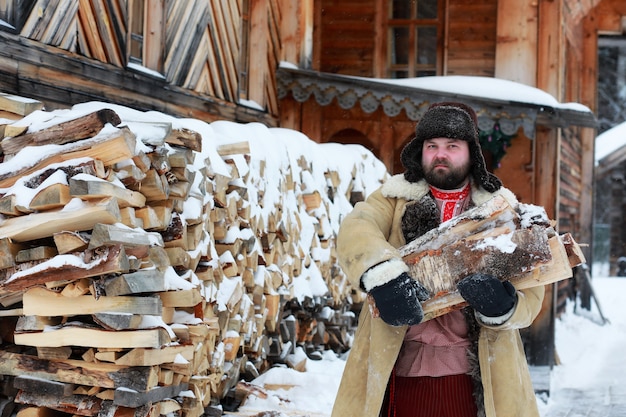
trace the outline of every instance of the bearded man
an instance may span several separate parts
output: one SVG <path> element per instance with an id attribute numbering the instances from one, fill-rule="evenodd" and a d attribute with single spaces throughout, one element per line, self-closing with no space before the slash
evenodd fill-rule
<path id="1" fill-rule="evenodd" d="M 462 279 L 456 286 L 469 306 L 424 322 L 421 304 L 431 294 L 410 274 L 397 249 L 466 210 L 501 195 L 513 205 L 519 204 L 512 192 L 504 187 L 499 179 L 487 171 L 478 138 L 477 118 L 472 108 L 462 103 L 444 102 L 431 105 L 416 127 L 416 136 L 402 151 L 401 160 L 406 172 L 392 177 L 363 202 L 357 203 L 341 224 L 337 241 L 339 262 L 352 283 L 368 293 L 377 309 L 362 308 L 354 343 L 349 355 L 333 410 L 332 417 L 375 417 L 384 416 L 407 417 L 539 417 L 519 330 L 530 325 L 539 313 L 544 295 L 544 286 L 518 291 L 505 278 L 477 273 Z"/>

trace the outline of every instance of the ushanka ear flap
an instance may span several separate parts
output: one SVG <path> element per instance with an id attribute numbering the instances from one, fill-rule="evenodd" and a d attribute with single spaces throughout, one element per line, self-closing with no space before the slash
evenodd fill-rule
<path id="1" fill-rule="evenodd" d="M 403 149 L 400 156 L 401 162 L 405 169 L 404 176 L 408 182 L 417 182 L 423 178 L 423 170 L 421 161 L 422 157 L 422 145 L 423 143 L 414 138 Z"/>
<path id="2" fill-rule="evenodd" d="M 496 192 L 502 185 L 501 181 L 497 176 L 487 171 L 486 165 L 478 140 L 474 143 L 469 143 L 470 151 L 470 155 L 472 166 L 471 174 L 475 182 L 484 188 L 487 192 Z"/>

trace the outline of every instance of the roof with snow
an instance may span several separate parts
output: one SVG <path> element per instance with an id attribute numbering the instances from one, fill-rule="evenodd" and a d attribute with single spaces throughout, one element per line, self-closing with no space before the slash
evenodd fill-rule
<path id="1" fill-rule="evenodd" d="M 419 120 L 430 104 L 439 101 L 460 101 L 472 106 L 477 113 L 481 130 L 487 130 L 492 128 L 494 121 L 498 121 L 504 133 L 513 134 L 522 126 L 527 137 L 534 138 L 535 126 L 562 127 L 572 126 L 597 127 L 597 121 L 595 116 L 588 107 L 577 103 L 560 103 L 551 95 L 542 90 L 515 82 L 496 78 L 473 76 L 438 76 L 401 79 L 387 79 L 367 78 L 334 74 L 301 69 L 287 63 L 282 63 L 277 73 L 279 98 L 284 98 L 290 91 L 295 101 L 304 102 L 314 97 L 318 104 L 326 106 L 336 99 L 342 109 L 351 109 L 358 103 L 364 112 L 372 113 L 381 107 L 386 115 L 392 117 L 397 116 L 403 109 L 410 120 Z"/>
<path id="2" fill-rule="evenodd" d="M 604 132 L 596 137 L 595 146 L 595 163 L 597 168 L 596 173 L 601 176 L 614 168 L 619 164 L 626 160 L 626 121 Z"/>

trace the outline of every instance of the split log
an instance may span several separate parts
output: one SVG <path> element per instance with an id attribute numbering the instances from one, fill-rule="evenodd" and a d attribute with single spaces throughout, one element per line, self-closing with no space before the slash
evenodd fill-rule
<path id="1" fill-rule="evenodd" d="M 19 376 L 27 376 L 66 383 L 114 389 L 125 387 L 139 391 L 145 391 L 155 386 L 158 379 L 157 375 L 158 367 L 143 366 L 135 367 L 123 366 L 107 363 L 94 363 L 81 360 L 57 360 L 41 359 L 36 356 L 21 354 L 0 350 L 0 373 L 4 375 Z"/>
<path id="2" fill-rule="evenodd" d="M 85 116 L 72 120 L 60 123 L 42 130 L 14 137 L 6 138 L 0 142 L 0 146 L 5 154 L 15 154 L 25 147 L 30 146 L 36 146 L 52 144 L 60 145 L 92 137 L 101 131 L 107 123 L 117 126 L 121 121 L 118 115 L 112 109 L 102 109 Z"/>
<path id="3" fill-rule="evenodd" d="M 143 132 L 139 138 L 142 143 L 155 147 L 161 147 L 165 142 L 165 138 L 172 132 L 172 125 L 170 122 L 150 121 L 125 121 L 123 125 L 134 131 L 139 132 Z"/>
<path id="4" fill-rule="evenodd" d="M 32 211 L 41 211 L 62 208 L 71 200 L 70 189 L 66 184 L 56 183 L 58 184 L 53 184 L 39 191 L 31 200 L 27 208 Z"/>
<path id="5" fill-rule="evenodd" d="M 162 401 L 168 398 L 174 398 L 179 395 L 181 391 L 186 390 L 189 386 L 185 383 L 178 385 L 159 386 L 145 392 L 135 392 L 124 389 L 116 389 L 113 402 L 116 405 L 132 408 L 136 408 L 151 403 Z"/>
<path id="6" fill-rule="evenodd" d="M 92 314 L 93 321 L 105 329 L 110 330 L 122 330 L 139 329 L 143 321 L 143 316 L 138 314 L 118 313 L 101 312 Z"/>
<path id="7" fill-rule="evenodd" d="M 202 139 L 201 135 L 197 132 L 184 128 L 180 129 L 172 129 L 172 130 L 165 140 L 168 144 L 172 145 L 181 146 L 192 150 L 197 152 L 201 152 L 202 148 Z"/>
<path id="8" fill-rule="evenodd" d="M 0 213 L 9 216 L 18 216 L 24 213 L 16 202 L 16 196 L 11 194 L 11 195 L 7 194 L 0 198 Z"/>
<path id="9" fill-rule="evenodd" d="M 25 248 L 25 245 L 13 242 L 10 238 L 0 238 L 0 269 L 4 269 L 15 266 L 16 264 L 15 258 L 20 251 Z"/>
<path id="10" fill-rule="evenodd" d="M 471 236 L 435 250 L 429 250 L 425 253 L 410 255 L 404 258 L 410 269 L 410 274 L 415 277 L 435 296 L 441 293 L 445 293 L 456 287 L 456 283 L 461 279 L 473 273 L 479 272 L 509 279 L 526 274 L 529 271 L 552 260 L 548 238 L 543 227 L 532 227 L 528 229 L 511 230 L 507 228 L 492 230 L 492 234 L 487 235 L 483 233 L 478 236 Z"/>
<path id="11" fill-rule="evenodd" d="M 34 265 L 23 263 L 12 268 L 8 268 L 0 271 L 0 289 L 8 291 L 22 291 L 35 286 L 58 282 L 68 283 L 80 279 L 109 274 L 124 273 L 129 272 L 129 260 L 122 246 L 118 245 L 104 248 L 98 251 L 87 251 L 73 255 L 68 254 L 58 255 L 50 260 Z"/>
<path id="12" fill-rule="evenodd" d="M 56 326 L 62 323 L 62 317 L 39 316 L 23 315 L 19 317 L 16 326 L 15 331 L 19 332 L 34 331 L 40 331 L 44 330 L 47 326 Z"/>
<path id="13" fill-rule="evenodd" d="M 547 285 L 573 276 L 572 267 L 575 266 L 570 264 L 563 244 L 559 237 L 554 236 L 549 240 L 552 254 L 552 260 L 548 263 L 542 265 L 523 275 L 520 275 L 510 280 L 516 289 L 521 290 L 538 286 Z M 444 314 L 450 311 L 461 308 L 467 305 L 465 301 L 457 291 L 455 290 L 441 294 L 422 303 L 425 321 Z"/>
<path id="14" fill-rule="evenodd" d="M 23 262 L 28 262 L 39 261 L 51 258 L 58 254 L 56 247 L 46 246 L 39 246 L 27 249 L 20 250 L 16 256 L 16 262 L 20 263 Z"/>
<path id="15" fill-rule="evenodd" d="M 188 290 L 184 290 L 160 292 L 158 294 L 162 301 L 164 307 L 193 307 L 197 305 L 203 301 L 203 296 L 198 288 L 193 288 Z"/>
<path id="16" fill-rule="evenodd" d="M 160 315 L 162 310 L 162 305 L 159 297 L 154 296 L 144 297 L 122 296 L 103 296 L 96 298 L 91 295 L 87 295 L 75 297 L 66 297 L 59 293 L 39 287 L 33 287 L 23 294 L 23 310 L 25 315 L 46 316 L 69 316 L 85 314 L 93 314 L 106 312 L 113 313 Z"/>
<path id="17" fill-rule="evenodd" d="M 59 347 L 37 347 L 37 357 L 44 359 L 59 359 L 63 360 L 65 359 L 69 359 L 73 352 L 71 346 L 63 346 Z"/>
<path id="18" fill-rule="evenodd" d="M 53 239 L 56 247 L 59 254 L 64 254 L 72 252 L 85 250 L 88 246 L 89 242 L 89 238 L 88 234 L 84 232 L 65 231 L 61 231 L 53 234 Z"/>
<path id="19" fill-rule="evenodd" d="M 1 110 L 9 112 L 23 116 L 25 116 L 37 110 L 42 110 L 44 106 L 42 102 L 34 99 L 23 97 L 5 93 L 0 93 L 0 108 Z"/>
<path id="20" fill-rule="evenodd" d="M 164 272 L 157 269 L 147 269 L 104 279 L 93 284 L 101 288 L 103 293 L 109 296 L 117 296 L 134 294 L 162 292 L 167 290 Z"/>
<path id="21" fill-rule="evenodd" d="M 173 363 L 179 355 L 189 361 L 193 360 L 195 348 L 192 344 L 183 345 L 173 345 L 165 346 L 159 349 L 136 348 L 129 351 L 115 360 L 115 364 L 120 365 L 147 366 L 158 365 L 168 363 Z"/>
<path id="22" fill-rule="evenodd" d="M 58 417 L 59 413 L 55 410 L 49 409 L 45 407 L 29 406 L 22 406 L 17 412 L 16 417 Z"/>
<path id="23" fill-rule="evenodd" d="M 75 388 L 74 384 L 52 381 L 39 378 L 35 378 L 27 376 L 16 376 L 13 383 L 14 387 L 23 391 L 61 396 L 67 396 L 72 394 Z"/>
<path id="24" fill-rule="evenodd" d="M 28 175 L 52 165 L 80 158 L 90 158 L 100 160 L 104 166 L 110 166 L 116 163 L 127 160 L 133 157 L 135 153 L 135 135 L 127 129 L 123 128 L 115 131 L 100 134 L 92 138 L 70 143 L 60 146 L 53 151 L 38 159 L 34 158 L 32 165 L 13 167 L 10 160 L 4 162 L 5 168 L 0 174 L 0 188 L 7 188 L 15 184 L 16 181 L 22 177 Z"/>
<path id="25" fill-rule="evenodd" d="M 8 219 L 0 224 L 0 238 L 8 237 L 17 242 L 21 242 L 49 237 L 58 232 L 66 230 L 81 231 L 91 230 L 98 223 L 113 224 L 121 221 L 121 215 L 116 200 L 112 198 L 108 198 L 93 204 L 85 205 L 72 210 L 38 213 Z"/>
<path id="26" fill-rule="evenodd" d="M 96 223 L 92 230 L 88 248 L 91 249 L 104 246 L 122 245 L 126 248 L 132 248 L 138 246 L 155 246 L 153 245 L 163 246 L 163 238 L 159 233 L 153 232 L 149 232 L 139 229 L 132 229 L 115 225 L 102 223 Z"/>
<path id="27" fill-rule="evenodd" d="M 566 247 L 571 247 L 570 252 L 576 252 L 577 245 L 570 236 L 566 242 L 555 234 L 543 209 L 535 206 L 520 204 L 514 209 L 504 198 L 496 197 L 483 205 L 474 208 L 451 220 L 400 248 L 404 260 L 409 267 L 409 274 L 422 283 L 431 293 L 431 298 L 423 303 L 426 320 L 467 305 L 456 289 L 456 284 L 464 277 L 477 272 L 490 274 L 504 280 L 510 280 L 516 288 L 523 289 L 552 283 L 572 277 L 572 268 L 584 261 L 584 257 L 568 259 Z"/>
<path id="28" fill-rule="evenodd" d="M 15 399 L 15 403 L 34 405 L 40 407 L 44 407 L 65 413 L 78 416 L 94 417 L 99 415 L 101 400 L 90 396 L 80 395 L 59 396 L 51 394 L 37 393 L 20 391 Z"/>
<path id="29" fill-rule="evenodd" d="M 111 182 L 95 178 L 91 179 L 86 176 L 77 176 L 70 179 L 69 192 L 72 197 L 78 197 L 84 200 L 94 200 L 109 197 L 113 197 L 117 200 L 119 208 L 130 207 L 144 207 L 147 198 L 139 192 L 133 191 L 117 185 Z"/>
<path id="30" fill-rule="evenodd" d="M 109 348 L 159 348 L 173 341 L 166 329 L 160 328 L 123 331 L 111 331 L 74 325 L 63 325 L 53 329 L 49 328 L 42 332 L 15 333 L 14 338 L 16 344 L 40 347 L 50 347 L 73 346 Z"/>

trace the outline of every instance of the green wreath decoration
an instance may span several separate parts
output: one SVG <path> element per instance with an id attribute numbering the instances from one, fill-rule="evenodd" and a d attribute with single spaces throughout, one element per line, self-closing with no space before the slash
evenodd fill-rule
<path id="1" fill-rule="evenodd" d="M 493 166 L 499 168 L 501 159 L 505 156 L 508 148 L 511 144 L 511 142 L 516 135 L 507 135 L 502 132 L 499 122 L 495 122 L 491 131 L 479 131 L 479 139 L 482 149 L 489 152 L 493 157 Z"/>

